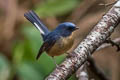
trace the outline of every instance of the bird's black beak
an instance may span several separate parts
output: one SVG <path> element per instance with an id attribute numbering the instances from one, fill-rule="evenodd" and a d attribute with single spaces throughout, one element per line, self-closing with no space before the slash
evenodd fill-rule
<path id="1" fill-rule="evenodd" d="M 75 27 L 75 30 L 78 30 L 79 28 L 80 27 Z"/>

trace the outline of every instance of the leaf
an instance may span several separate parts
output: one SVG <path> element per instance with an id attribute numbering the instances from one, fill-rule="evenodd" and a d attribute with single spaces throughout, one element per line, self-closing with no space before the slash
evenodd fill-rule
<path id="1" fill-rule="evenodd" d="M 0 80 L 8 80 L 10 73 L 10 66 L 8 60 L 5 58 L 6 57 L 1 54 L 0 55 Z"/>
<path id="2" fill-rule="evenodd" d="M 27 63 L 22 63 L 24 64 L 19 65 L 18 69 L 18 73 L 21 79 L 22 80 L 43 80 L 43 74 L 41 74 L 36 70 L 35 69 L 33 66 L 35 65 Z"/>
<path id="3" fill-rule="evenodd" d="M 37 53 L 39 49 L 41 44 L 42 44 L 42 38 L 39 31 L 34 27 L 31 25 L 32 26 L 28 25 L 23 25 L 26 26 L 22 28 L 22 32 L 25 37 L 25 41 L 26 39 L 25 43 L 29 43 L 26 45 L 29 45 L 31 48 L 33 53 Z"/>
<path id="4" fill-rule="evenodd" d="M 24 53 L 24 42 L 22 41 L 17 41 L 16 44 L 14 44 L 13 52 L 12 61 L 15 65 L 21 64 L 19 63 L 22 61 Z"/>
<path id="5" fill-rule="evenodd" d="M 54 16 L 61 15 L 65 14 L 69 12 L 75 8 L 79 2 L 79 0 L 47 0 L 46 2 L 42 4 L 38 4 L 36 11 L 37 13 L 38 11 L 39 16 L 43 17 Z"/>
<path id="6" fill-rule="evenodd" d="M 67 80 L 78 80 L 76 77 L 75 73 Z"/>

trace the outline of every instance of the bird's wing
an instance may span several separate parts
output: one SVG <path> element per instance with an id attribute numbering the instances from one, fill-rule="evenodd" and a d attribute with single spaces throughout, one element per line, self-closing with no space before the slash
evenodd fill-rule
<path id="1" fill-rule="evenodd" d="M 47 51 L 49 51 L 59 38 L 59 36 L 50 34 L 44 42 L 40 49 L 38 54 L 36 58 L 37 60 L 39 58 L 42 53 L 42 52 Z"/>

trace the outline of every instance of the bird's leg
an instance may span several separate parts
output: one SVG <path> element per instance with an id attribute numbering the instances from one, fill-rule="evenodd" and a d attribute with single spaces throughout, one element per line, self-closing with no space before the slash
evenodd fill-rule
<path id="1" fill-rule="evenodd" d="M 53 61 L 56 66 L 57 68 L 58 66 L 58 64 L 57 64 L 55 59 L 52 55 L 52 59 Z"/>
<path id="2" fill-rule="evenodd" d="M 54 57 L 53 55 L 52 58 L 52 59 L 54 63 L 56 66 L 56 68 L 60 68 L 56 62 L 55 58 Z M 61 80 L 66 80 L 64 78 Z"/>

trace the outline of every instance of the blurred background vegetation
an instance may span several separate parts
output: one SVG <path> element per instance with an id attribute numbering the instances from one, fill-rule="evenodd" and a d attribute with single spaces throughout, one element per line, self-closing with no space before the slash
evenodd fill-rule
<path id="1" fill-rule="evenodd" d="M 55 67 L 55 66 L 51 58 L 46 53 L 42 54 L 42 55 L 38 61 L 34 60 L 42 43 L 42 39 L 40 34 L 38 30 L 34 28 L 32 24 L 24 18 L 24 13 L 32 9 L 33 10 L 39 15 L 43 23 L 51 30 L 53 30 L 58 24 L 62 22 L 69 21 L 75 23 L 79 28 L 80 26 L 80 30 L 75 33 L 76 40 L 74 45 L 72 49 L 68 51 L 72 51 L 77 45 L 89 32 L 100 19 L 105 12 L 111 8 L 109 7 L 106 8 L 103 6 L 98 5 L 101 3 L 109 3 L 115 0 L 0 0 L 0 80 L 44 80 L 45 77 L 50 74 L 50 73 Z M 94 58 L 96 63 L 106 74 L 108 76 L 113 80 L 120 80 L 120 67 L 119 69 L 120 64 L 119 59 L 120 61 L 120 56 L 115 50 L 113 47 L 109 47 L 99 51 L 94 54 Z M 112 35 L 112 39 L 119 37 L 120 32 L 120 28 L 118 27 Z M 58 64 L 62 62 L 66 56 L 65 54 L 55 58 Z M 74 75 L 68 80 L 77 80 L 74 73 Z"/>

